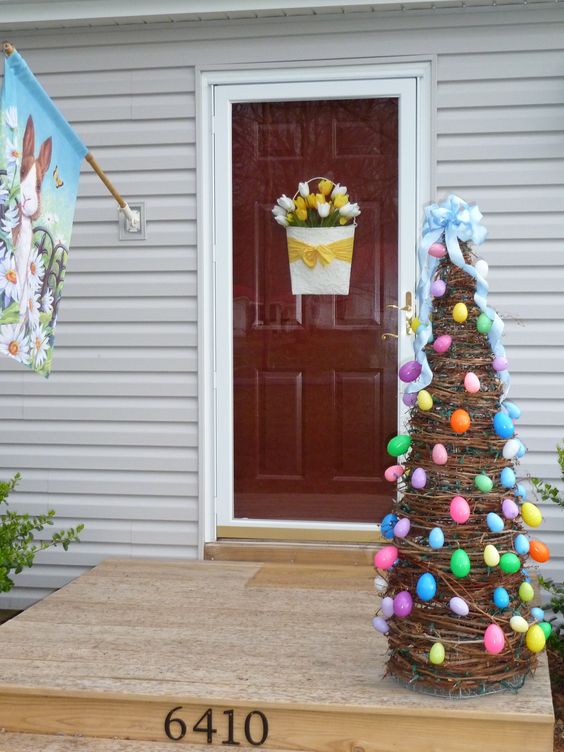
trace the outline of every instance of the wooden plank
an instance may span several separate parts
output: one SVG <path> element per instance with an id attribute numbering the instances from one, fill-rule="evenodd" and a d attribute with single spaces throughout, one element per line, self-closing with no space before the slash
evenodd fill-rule
<path id="1" fill-rule="evenodd" d="M 86 738 L 78 736 L 65 736 L 59 735 L 53 736 L 34 734 L 11 733 L 1 729 L 0 734 L 0 749 L 4 752 L 171 752 L 171 742 L 150 742 L 95 738 Z M 201 744 L 188 746 L 190 752 L 225 752 L 225 746 Z M 238 746 L 238 752 L 250 752 L 252 747 Z"/>
<path id="2" fill-rule="evenodd" d="M 339 530 L 306 528 L 284 528 L 249 526 L 219 525 L 217 529 L 217 535 L 219 539 L 243 538 L 263 540 L 271 540 L 300 541 L 308 542 L 313 541 L 324 541 L 377 543 L 383 540 L 375 524 L 373 530 Z"/>
<path id="3" fill-rule="evenodd" d="M 223 561 L 241 561 L 272 562 L 298 564 L 329 564 L 345 566 L 372 565 L 375 547 L 358 544 L 353 545 L 313 543 L 301 543 L 297 544 L 275 541 L 261 542 L 245 540 L 224 540 L 213 543 L 206 543 L 204 558 L 208 560 Z"/>

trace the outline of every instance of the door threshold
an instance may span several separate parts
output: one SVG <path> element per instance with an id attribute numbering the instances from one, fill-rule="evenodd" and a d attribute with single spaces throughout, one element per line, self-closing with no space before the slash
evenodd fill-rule
<path id="1" fill-rule="evenodd" d="M 370 530 L 307 528 L 290 528 L 285 527 L 218 525 L 217 530 L 217 539 L 239 539 L 299 542 L 346 543 L 362 543 L 375 545 L 384 542 L 384 538 L 376 527 Z"/>
<path id="2" fill-rule="evenodd" d="M 226 539 L 204 544 L 204 556 L 205 560 L 221 561 L 274 562 L 279 563 L 307 565 L 373 566 L 374 553 L 379 547 L 378 543 L 349 542 L 291 541 L 269 540 Z"/>

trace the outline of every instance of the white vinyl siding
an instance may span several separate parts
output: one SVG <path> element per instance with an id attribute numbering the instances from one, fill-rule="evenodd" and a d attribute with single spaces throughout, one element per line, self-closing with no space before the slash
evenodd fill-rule
<path id="1" fill-rule="evenodd" d="M 17 590 L 0 600 L 4 607 L 26 605 L 110 555 L 194 557 L 198 556 L 197 293 L 195 137 L 195 67 L 280 64 L 319 65 L 325 60 L 432 60 L 436 75 L 433 172 L 438 199 L 453 191 L 481 205 L 490 234 L 482 253 L 490 264 L 491 302 L 505 319 L 507 348 L 513 380 L 511 396 L 524 410 L 519 429 L 529 451 L 521 471 L 556 479 L 555 445 L 564 435 L 564 294 L 564 16 L 560 7 L 541 6 L 331 15 L 315 17 L 151 24 L 82 28 L 13 32 L 0 22 L 3 37 L 13 41 L 126 198 L 146 201 L 148 238 L 143 242 L 117 241 L 116 206 L 88 165 L 83 168 L 66 288 L 59 321 L 53 373 L 49 381 L 0 361 L 1 476 L 20 469 L 25 477 L 15 502 L 22 511 L 37 512 L 54 506 L 63 525 L 86 522 L 83 542 L 66 552 L 45 552 L 37 566 L 19 576 Z M 553 558 L 543 572 L 564 577 L 564 514 L 550 506 L 537 536 L 551 546 Z"/>

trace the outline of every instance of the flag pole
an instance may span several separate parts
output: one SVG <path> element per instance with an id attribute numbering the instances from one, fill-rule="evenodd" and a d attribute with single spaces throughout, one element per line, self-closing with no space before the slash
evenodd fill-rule
<path id="1" fill-rule="evenodd" d="M 99 177 L 116 201 L 129 224 L 131 230 L 136 231 L 140 226 L 140 219 L 139 212 L 132 210 L 115 187 L 89 150 L 85 157 L 86 161 L 90 164 L 92 168 Z M 11 42 L 6 40 L 2 45 L 3 54 L 7 57 L 11 56 L 15 50 L 14 46 Z"/>

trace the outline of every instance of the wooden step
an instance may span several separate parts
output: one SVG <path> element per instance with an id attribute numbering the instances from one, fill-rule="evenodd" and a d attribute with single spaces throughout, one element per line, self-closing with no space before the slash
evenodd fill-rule
<path id="1" fill-rule="evenodd" d="M 149 752 L 176 744 L 185 747 L 201 746 L 209 743 L 223 749 L 236 741 L 243 748 L 317 752 L 430 752 L 442 749 L 473 752 L 481 746 L 493 752 L 513 752 L 526 746 L 538 752 L 552 751 L 553 715 L 545 656 L 536 674 L 518 695 L 493 695 L 460 701 L 417 694 L 383 677 L 386 641 L 370 627 L 375 602 L 372 567 L 238 562 L 203 562 L 136 560 L 109 560 L 0 627 L 0 727 L 11 733 L 47 735 L 48 743 L 87 744 L 83 749 Z M 64 752 L 82 747 L 62 746 Z M 122 739 L 122 748 L 110 745 Z"/>
<path id="2" fill-rule="evenodd" d="M 234 539 L 205 544 L 205 559 L 213 561 L 234 561 L 271 562 L 306 565 L 371 566 L 373 562 L 374 556 L 379 547 L 378 543 L 370 544 L 351 544 L 306 542 L 298 543 L 275 541 L 256 541 Z"/>

